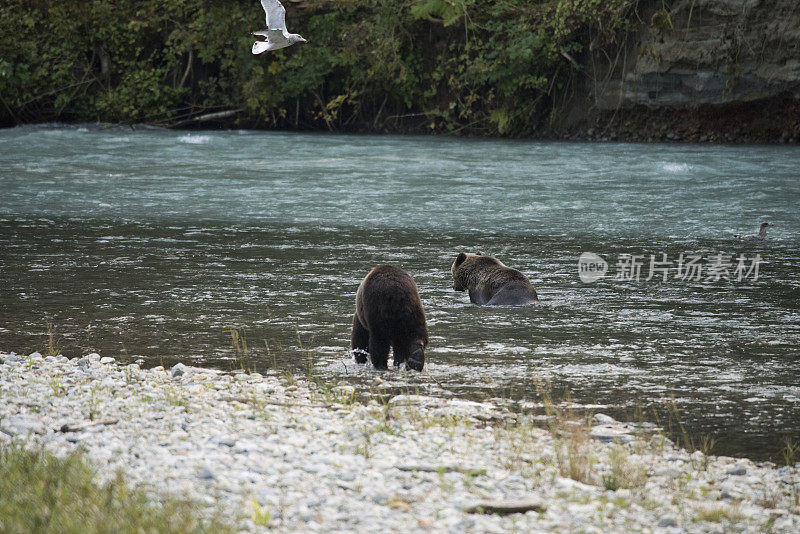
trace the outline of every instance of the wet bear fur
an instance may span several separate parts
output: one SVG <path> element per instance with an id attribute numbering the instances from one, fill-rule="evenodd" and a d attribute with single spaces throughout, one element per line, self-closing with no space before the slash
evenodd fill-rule
<path id="1" fill-rule="evenodd" d="M 530 281 L 524 274 L 517 270 L 506 266 L 496 258 L 485 256 L 480 253 L 474 254 L 459 253 L 451 268 L 454 281 L 454 290 L 459 291 L 468 291 L 472 303 L 479 305 L 499 305 L 514 306 L 533 305 L 539 302 L 537 293 Z"/>
<path id="2" fill-rule="evenodd" d="M 390 347 L 393 352 L 395 367 L 405 363 L 407 369 L 422 370 L 424 365 L 424 350 L 428 342 L 425 313 L 419 296 L 418 289 L 412 277 L 404 270 L 394 266 L 382 265 L 373 268 L 362 281 L 356 293 L 356 308 L 354 316 L 351 343 L 356 362 L 364 364 L 368 354 L 375 369 L 386 369 Z"/>

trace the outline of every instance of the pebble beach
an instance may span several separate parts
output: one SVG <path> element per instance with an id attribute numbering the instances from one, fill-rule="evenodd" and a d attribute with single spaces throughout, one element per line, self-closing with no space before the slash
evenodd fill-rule
<path id="1" fill-rule="evenodd" d="M 170 494 L 194 501 L 209 513 L 219 513 L 239 531 L 332 532 L 800 532 L 800 471 L 797 464 L 783 465 L 683 451 L 652 425 L 624 423 L 599 413 L 580 432 L 560 432 L 567 426 L 541 426 L 541 417 L 512 413 L 488 403 L 410 394 L 365 400 L 353 386 L 343 383 L 328 386 L 298 377 L 225 372 L 182 365 L 145 369 L 93 353 L 81 358 L 0 353 L 0 447 L 16 444 L 43 448 L 61 457 L 82 450 L 102 482 L 121 472 L 134 485 L 154 496 Z"/>

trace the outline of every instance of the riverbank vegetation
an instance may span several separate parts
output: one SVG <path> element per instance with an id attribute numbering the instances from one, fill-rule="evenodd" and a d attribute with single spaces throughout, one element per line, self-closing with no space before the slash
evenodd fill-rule
<path id="1" fill-rule="evenodd" d="M 36 532 L 166 532 L 182 533 L 203 532 L 234 532 L 228 525 L 216 519 L 209 520 L 201 519 L 197 504 L 173 498 L 164 498 L 155 503 L 142 489 L 131 489 L 121 473 L 104 484 L 98 483 L 96 474 L 83 454 L 77 452 L 62 459 L 35 447 L 27 449 L 16 445 L 0 447 L 0 532 L 13 533 Z"/>
<path id="2" fill-rule="evenodd" d="M 10 0 L 0 5 L 0 125 L 53 121 L 101 121 L 163 125 L 222 124 L 241 127 L 365 131 L 463 132 L 492 135 L 527 135 L 546 127 L 580 82 L 581 64 L 591 50 L 610 48 L 639 23 L 638 0 L 286 0 L 288 28 L 309 38 L 308 44 L 256 56 L 249 51 L 255 38 L 249 33 L 264 26 L 264 14 L 256 0 L 215 1 L 199 0 L 66 0 Z"/>

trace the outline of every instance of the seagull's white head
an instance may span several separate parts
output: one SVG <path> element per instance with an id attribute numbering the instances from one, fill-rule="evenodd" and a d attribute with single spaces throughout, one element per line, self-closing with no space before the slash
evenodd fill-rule
<path id="1" fill-rule="evenodd" d="M 298 34 L 290 34 L 287 38 L 287 40 L 291 43 L 289 44 L 302 43 L 306 43 L 307 41 L 306 39 L 302 37 Z"/>

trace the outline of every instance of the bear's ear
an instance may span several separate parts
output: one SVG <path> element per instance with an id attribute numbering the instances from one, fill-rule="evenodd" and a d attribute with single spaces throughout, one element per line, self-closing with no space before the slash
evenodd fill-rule
<path id="1" fill-rule="evenodd" d="M 459 253 L 455 261 L 454 266 L 457 267 L 466 260 L 467 257 L 465 253 L 461 252 L 462 253 Z"/>

